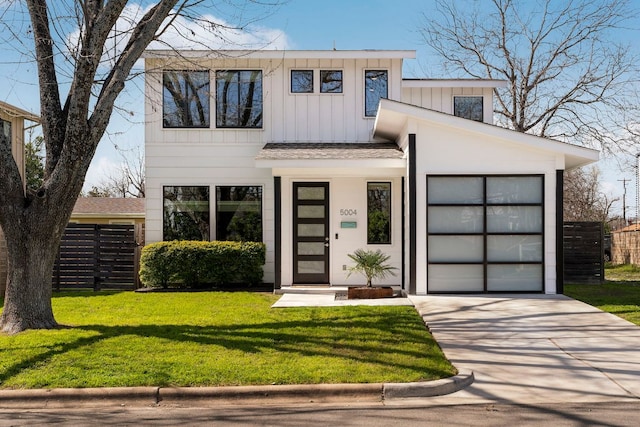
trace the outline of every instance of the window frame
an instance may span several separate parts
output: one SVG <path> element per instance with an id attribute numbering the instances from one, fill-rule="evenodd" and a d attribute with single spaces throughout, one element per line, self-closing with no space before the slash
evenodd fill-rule
<path id="1" fill-rule="evenodd" d="M 311 69 L 290 69 L 290 94 L 313 94 L 315 91 L 315 70 Z M 302 91 L 294 90 L 294 83 L 297 79 L 294 79 L 294 73 L 311 73 L 311 81 L 310 79 L 311 86 L 310 91 Z"/>
<path id="2" fill-rule="evenodd" d="M 233 202 L 233 200 L 220 200 L 220 189 L 227 188 L 249 187 L 259 189 L 259 207 L 258 211 L 260 216 L 260 239 L 258 242 L 264 242 L 264 185 L 257 184 L 253 185 L 249 184 L 242 184 L 238 185 L 234 184 L 221 184 L 219 185 L 215 185 L 215 204 L 214 209 L 215 231 L 215 236 L 216 240 L 223 241 L 227 241 L 228 236 L 226 235 L 224 240 L 222 238 L 220 231 L 222 222 L 219 216 L 221 213 L 220 208 L 222 204 L 221 202 Z M 255 240 L 245 240 L 248 241 L 257 241 Z M 238 202 L 242 201 L 235 201 Z"/>
<path id="3" fill-rule="evenodd" d="M 162 71 L 162 124 L 164 129 L 195 129 L 200 128 L 207 129 L 211 127 L 211 74 L 210 70 L 194 69 L 182 69 L 180 70 L 166 69 Z M 203 124 L 195 124 L 191 125 L 179 124 L 174 125 L 168 124 L 166 119 L 167 91 L 166 78 L 168 73 L 179 73 L 183 76 L 188 73 L 206 74 L 206 92 L 203 97 L 206 102 L 206 114 L 204 117 L 206 122 Z M 179 108 L 176 104 L 174 98 L 173 103 L 177 112 Z M 192 101 L 188 100 L 189 108 Z M 188 98 L 191 99 L 195 94 Z M 173 115 L 178 115 L 175 112 Z M 199 87 L 198 90 L 203 88 Z"/>
<path id="4" fill-rule="evenodd" d="M 364 69 L 363 79 L 364 99 L 364 118 L 375 118 L 376 116 L 379 105 L 381 99 L 389 99 L 389 69 Z M 371 110 L 372 111 L 368 110 L 369 103 L 369 94 L 370 92 L 368 82 L 371 79 L 374 81 L 376 80 L 369 77 L 368 78 L 368 73 L 384 73 L 386 79 L 385 84 L 385 92 L 384 96 L 379 96 L 375 105 L 375 111 Z"/>
<path id="5" fill-rule="evenodd" d="M 344 91 L 344 71 L 341 69 L 320 69 L 318 74 L 319 76 L 319 94 L 342 94 Z M 339 91 L 335 91 L 323 90 L 323 73 L 339 73 L 340 77 L 340 84 Z"/>
<path id="6" fill-rule="evenodd" d="M 199 239 L 191 239 L 175 238 L 170 240 L 193 240 L 210 241 L 212 236 L 211 231 L 211 188 L 207 185 L 162 185 L 162 235 L 163 241 L 168 241 L 166 234 L 167 214 L 166 203 L 165 201 L 168 188 L 181 187 L 206 188 L 207 204 L 207 210 L 197 211 L 204 213 L 204 217 L 206 218 L 207 230 L 207 237 L 203 236 Z M 182 202 L 189 202 L 186 200 Z"/>
<path id="7" fill-rule="evenodd" d="M 484 122 L 484 96 L 480 95 L 454 95 L 452 104 L 453 108 L 453 115 L 457 117 L 463 118 L 479 122 Z M 470 99 L 480 99 L 480 107 L 481 105 L 480 114 L 480 118 L 476 119 L 472 117 L 468 117 L 461 115 L 457 114 L 457 110 L 456 101 L 457 98 L 463 99 L 461 98 Z"/>
<path id="8" fill-rule="evenodd" d="M 262 129 L 264 125 L 264 73 L 262 69 L 218 69 L 215 73 L 215 126 L 219 129 Z M 219 83 L 224 80 L 219 77 L 222 73 L 227 74 L 234 73 L 237 77 L 235 84 L 239 87 L 243 83 L 240 77 L 242 73 L 258 73 L 259 77 L 259 95 L 255 95 L 253 99 L 255 101 L 257 96 L 259 97 L 259 124 L 253 125 L 231 124 L 221 124 L 220 117 L 220 109 L 223 104 L 218 92 L 219 88 Z M 236 117 L 239 123 L 242 113 L 247 108 L 241 108 L 240 102 L 241 90 L 237 90 L 238 96 L 238 103 L 236 104 L 238 117 Z M 255 108 L 252 101 L 252 109 Z"/>
<path id="9" fill-rule="evenodd" d="M 367 181 L 367 245 L 392 245 L 392 234 L 393 224 L 392 220 L 393 216 L 393 195 L 392 188 L 393 186 L 391 181 Z M 374 241 L 370 240 L 370 228 L 371 224 L 370 219 L 371 212 L 370 201 L 370 185 L 383 185 L 388 186 L 388 208 L 387 231 L 388 237 L 387 241 Z"/>

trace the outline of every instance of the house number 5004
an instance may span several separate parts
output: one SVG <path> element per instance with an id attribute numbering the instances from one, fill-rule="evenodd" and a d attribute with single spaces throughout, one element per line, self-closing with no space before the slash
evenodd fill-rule
<path id="1" fill-rule="evenodd" d="M 340 209 L 340 215 L 343 216 L 348 216 L 357 215 L 357 210 L 355 209 Z"/>

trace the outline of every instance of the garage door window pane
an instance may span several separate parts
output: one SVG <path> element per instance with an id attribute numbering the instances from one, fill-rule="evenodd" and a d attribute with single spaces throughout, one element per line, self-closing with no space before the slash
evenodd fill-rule
<path id="1" fill-rule="evenodd" d="M 483 232 L 483 208 L 474 206 L 454 207 L 431 206 L 428 210 L 428 229 L 429 233 L 479 233 Z"/>
<path id="2" fill-rule="evenodd" d="M 428 239 L 428 258 L 429 262 L 483 262 L 483 240 L 482 236 L 430 236 Z"/>
<path id="3" fill-rule="evenodd" d="M 430 177 L 428 180 L 428 204 L 483 204 L 483 179 L 480 177 Z"/>
<path id="4" fill-rule="evenodd" d="M 543 198 L 542 193 L 542 177 L 489 177 L 487 180 L 487 202 L 490 204 L 510 204 L 533 203 L 541 203 Z"/>
<path id="5" fill-rule="evenodd" d="M 429 292 L 450 292 L 453 290 L 456 292 L 482 292 L 484 288 L 484 283 L 483 276 L 484 274 L 482 265 L 429 265 L 428 270 L 428 288 Z"/>
<path id="6" fill-rule="evenodd" d="M 487 236 L 487 257 L 489 262 L 542 262 L 542 255 L 543 251 L 542 246 L 542 236 L 527 236 L 519 235 L 501 236 Z"/>
<path id="7" fill-rule="evenodd" d="M 488 233 L 505 232 L 537 233 L 542 231 L 542 208 L 537 206 L 496 206 L 487 208 L 487 229 Z"/>
<path id="8" fill-rule="evenodd" d="M 516 264 L 518 265 L 489 265 L 487 275 L 487 291 L 502 291 L 517 292 L 519 291 L 538 292 L 542 290 L 542 265 L 537 265 Z"/>

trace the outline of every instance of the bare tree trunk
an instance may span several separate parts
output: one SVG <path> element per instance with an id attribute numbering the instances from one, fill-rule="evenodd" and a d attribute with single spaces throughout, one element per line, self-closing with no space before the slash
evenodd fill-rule
<path id="1" fill-rule="evenodd" d="M 0 318 L 0 327 L 3 332 L 13 334 L 28 329 L 54 328 L 58 325 L 54 318 L 51 304 L 52 288 L 52 272 L 61 237 L 56 231 L 59 227 L 60 219 L 49 216 L 38 220 L 34 227 L 23 223 L 11 223 L 6 225 L 4 231 L 7 237 L 8 261 L 7 287 L 5 296 L 4 309 Z M 36 222 L 30 218 L 25 218 L 25 222 Z"/>

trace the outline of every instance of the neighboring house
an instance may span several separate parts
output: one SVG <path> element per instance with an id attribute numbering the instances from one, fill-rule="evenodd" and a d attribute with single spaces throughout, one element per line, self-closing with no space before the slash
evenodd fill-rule
<path id="1" fill-rule="evenodd" d="M 145 220 L 145 198 L 118 198 L 96 197 L 79 197 L 77 200 L 71 215 L 70 223 L 89 224 L 144 224 Z"/>
<path id="2" fill-rule="evenodd" d="M 363 284 L 360 276 L 348 276 L 349 254 L 358 248 L 379 249 L 388 254 L 398 274 L 378 284 L 400 285 L 407 293 L 562 292 L 562 193 L 563 171 L 598 161 L 597 151 L 505 129 L 492 124 L 493 90 L 506 84 L 495 80 L 427 80 L 402 78 L 402 59 L 415 57 L 414 51 L 329 51 L 148 51 L 144 54 L 146 70 L 146 229 L 148 242 L 176 239 L 228 240 L 261 240 L 268 246 L 264 280 L 282 289 L 296 285 L 342 286 Z"/>
<path id="3" fill-rule="evenodd" d="M 24 180 L 25 172 L 25 152 L 24 148 L 25 140 L 25 131 L 30 128 L 38 125 L 40 121 L 39 117 L 22 109 L 12 106 L 4 102 L 0 101 L 0 144 L 9 144 L 17 165 Z M 7 250 L 4 235 L 0 228 L 0 291 L 4 297 L 4 290 L 6 285 L 7 267 Z M 1 172 L 0 179 L 3 179 Z"/>
<path id="4" fill-rule="evenodd" d="M 611 257 L 610 261 L 614 264 L 627 264 L 640 265 L 640 224 L 636 223 L 613 231 L 610 236 L 610 249 Z"/>

